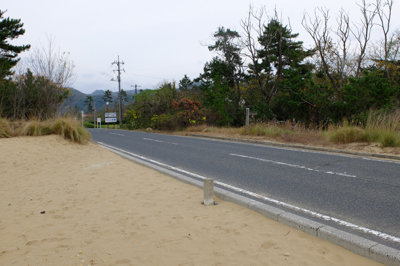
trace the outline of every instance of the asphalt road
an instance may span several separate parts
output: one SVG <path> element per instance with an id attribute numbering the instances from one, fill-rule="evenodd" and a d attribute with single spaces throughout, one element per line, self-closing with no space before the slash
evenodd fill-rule
<path id="1" fill-rule="evenodd" d="M 325 153 L 222 141 L 119 130 L 90 129 L 93 141 L 103 143 L 168 165 L 258 194 L 279 201 L 350 223 L 390 235 L 400 239 L 400 179 L 399 174 L 400 166 L 399 162 Z M 381 239 L 378 241 L 400 250 L 400 242 Z M 376 237 L 357 229 L 355 233 L 376 241 Z M 300 215 L 307 216 L 303 211 Z M 352 231 L 350 227 L 345 231 Z"/>

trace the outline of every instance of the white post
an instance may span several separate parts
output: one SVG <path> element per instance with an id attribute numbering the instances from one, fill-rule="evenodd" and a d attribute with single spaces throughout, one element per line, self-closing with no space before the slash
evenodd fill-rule
<path id="1" fill-rule="evenodd" d="M 84 111 L 81 111 L 82 119 L 82 127 L 84 127 Z"/>
<path id="2" fill-rule="evenodd" d="M 206 178 L 204 181 L 204 205 L 208 206 L 214 204 L 214 180 L 210 178 Z"/>

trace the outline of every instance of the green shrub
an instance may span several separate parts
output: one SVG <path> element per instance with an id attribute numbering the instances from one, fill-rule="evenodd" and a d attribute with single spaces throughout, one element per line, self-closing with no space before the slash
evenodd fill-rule
<path id="1" fill-rule="evenodd" d="M 400 146 L 400 137 L 399 133 L 392 131 L 383 131 L 381 134 L 380 143 L 381 143 L 383 147 L 396 147 Z"/>
<path id="2" fill-rule="evenodd" d="M 336 129 L 325 132 L 325 136 L 329 141 L 337 143 L 349 143 L 353 142 L 362 141 L 365 139 L 365 131 L 362 129 L 358 127 L 348 126 L 344 126 L 346 127 L 341 127 Z"/>

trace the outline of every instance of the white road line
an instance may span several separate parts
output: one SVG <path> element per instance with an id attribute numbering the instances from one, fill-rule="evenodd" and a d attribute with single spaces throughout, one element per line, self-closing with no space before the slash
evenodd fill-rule
<path id="1" fill-rule="evenodd" d="M 234 156 L 251 159 L 267 162 L 291 167 L 298 168 L 310 171 L 320 172 L 323 173 L 336 175 L 348 177 L 358 177 L 354 175 L 350 175 L 344 172 L 344 173 L 328 171 L 324 171 L 303 166 L 276 161 L 265 159 L 254 157 L 236 154 L 230 154 L 228 155 Z"/>
<path id="2" fill-rule="evenodd" d="M 373 235 L 382 239 L 387 240 L 398 243 L 400 243 L 400 238 L 384 233 L 364 227 L 351 223 L 326 215 L 321 214 L 307 209 L 302 208 L 280 201 L 267 197 L 260 195 L 250 191 L 246 190 L 217 181 L 214 181 L 214 183 L 221 186 L 256 198 L 269 202 L 300 212 L 328 221 L 353 229 L 360 231 L 367 234 Z M 124 153 L 135 157 L 161 166 L 179 172 L 201 179 L 205 179 L 206 177 L 178 168 L 144 157 L 109 145 L 105 144 L 101 142 L 97 142 L 100 144 L 111 149 L 117 150 Z"/>
<path id="3" fill-rule="evenodd" d="M 124 136 L 124 134 L 112 133 L 108 133 L 114 135 Z"/>
<path id="4" fill-rule="evenodd" d="M 172 143 L 158 140 L 146 138 L 142 138 L 145 140 L 153 141 L 156 142 L 165 143 L 169 144 L 178 145 L 178 143 Z"/>

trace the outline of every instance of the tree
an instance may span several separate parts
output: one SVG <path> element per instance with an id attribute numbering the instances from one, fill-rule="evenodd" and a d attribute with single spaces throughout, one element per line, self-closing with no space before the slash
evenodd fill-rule
<path id="1" fill-rule="evenodd" d="M 220 102 L 222 99 L 225 106 L 224 111 L 230 116 L 230 120 L 235 124 L 240 125 L 244 123 L 244 113 L 241 109 L 241 98 L 242 98 L 240 85 L 244 78 L 243 63 L 242 59 L 240 55 L 242 49 L 239 43 L 240 35 L 235 31 L 221 27 L 217 31 L 213 36 L 216 44 L 208 46 L 209 51 L 216 51 L 219 55 L 210 62 L 205 64 L 204 71 L 196 81 L 202 81 L 203 83 L 200 88 L 206 91 L 209 103 L 214 102 L 215 101 L 210 99 L 212 94 L 211 91 L 219 91 L 218 95 L 223 96 L 224 94 L 225 98 L 214 99 Z M 219 88 L 225 88 L 221 91 Z M 228 91 L 224 89 L 228 87 Z"/>
<path id="2" fill-rule="evenodd" d="M 110 103 L 113 102 L 112 99 L 112 92 L 110 90 L 106 90 L 108 91 L 105 91 L 103 96 L 101 97 L 104 101 L 104 102 L 108 103 L 106 102 Z"/>
<path id="3" fill-rule="evenodd" d="M 1 101 L 0 108 L 0 114 L 13 120 L 16 119 L 28 119 L 33 117 L 41 119 L 46 119 L 51 118 L 57 115 L 60 106 L 70 93 L 70 89 L 61 89 L 44 77 L 36 76 L 28 69 L 27 73 L 17 76 L 12 80 L 6 79 L 0 86 L 0 97 Z"/>
<path id="4" fill-rule="evenodd" d="M 188 78 L 186 74 L 185 74 L 182 80 L 179 81 L 179 90 L 185 92 L 192 87 L 193 83 L 190 79 L 191 78 Z"/>
<path id="5" fill-rule="evenodd" d="M 25 33 L 25 30 L 21 27 L 25 24 L 21 23 L 21 19 L 2 18 L 6 11 L 0 11 L 0 72 L 0 80 L 14 73 L 10 70 L 20 61 L 20 58 L 17 58 L 18 54 L 30 48 L 30 45 L 25 45 L 17 46 L 9 44 L 8 39 L 12 40 L 17 38 Z"/>
<path id="6" fill-rule="evenodd" d="M 87 96 L 85 101 L 84 102 L 87 107 L 87 112 L 90 113 L 94 111 L 93 106 L 92 107 L 93 100 L 92 96 Z"/>
<path id="7" fill-rule="evenodd" d="M 31 51 L 29 57 L 25 62 L 27 65 L 26 67 L 31 69 L 34 75 L 41 76 L 45 77 L 61 88 L 70 87 L 74 82 L 76 77 L 74 73 L 74 62 L 69 59 L 69 53 L 56 50 L 56 45 L 55 38 L 47 37 L 47 46 L 41 44 L 41 46 Z"/>

